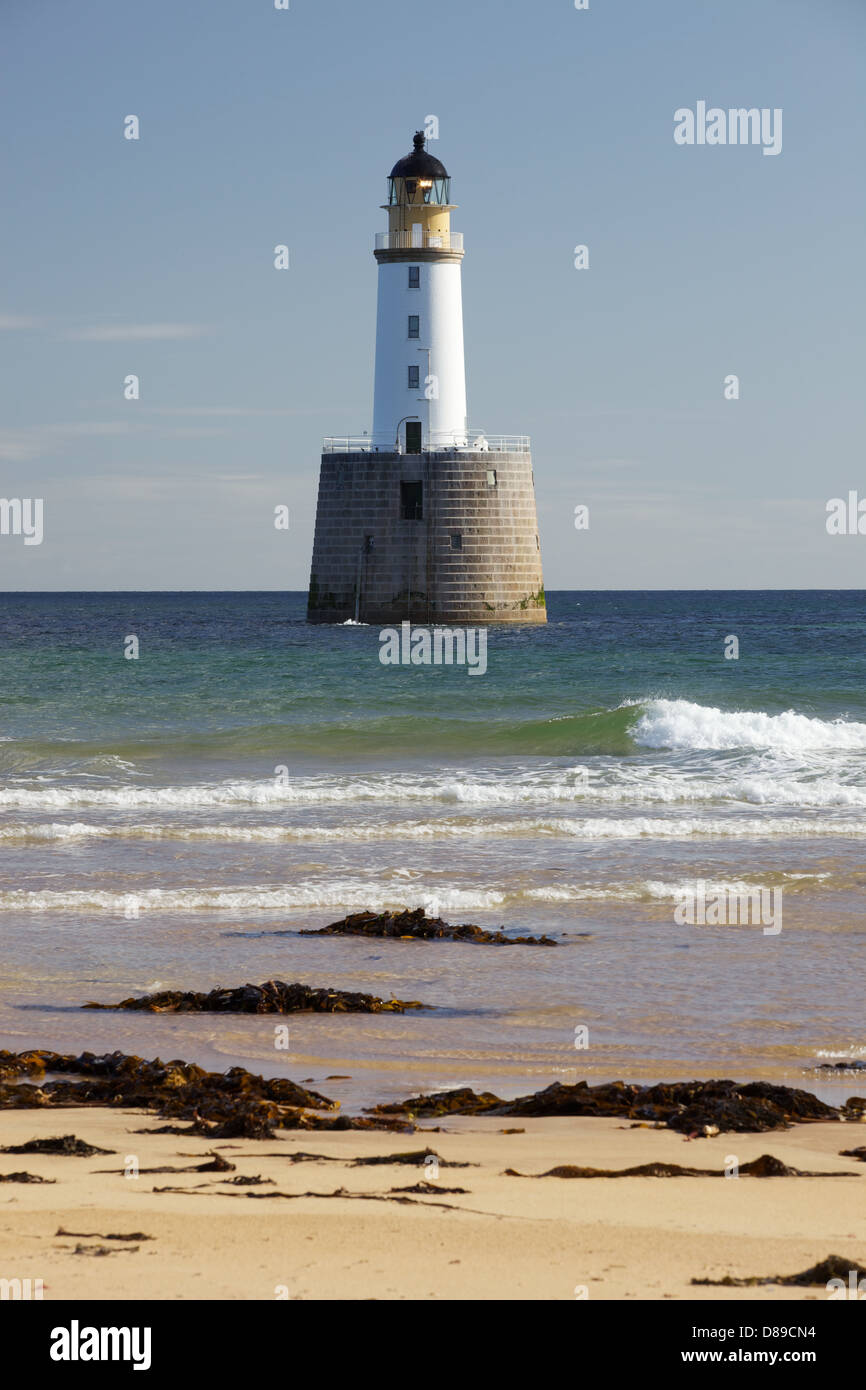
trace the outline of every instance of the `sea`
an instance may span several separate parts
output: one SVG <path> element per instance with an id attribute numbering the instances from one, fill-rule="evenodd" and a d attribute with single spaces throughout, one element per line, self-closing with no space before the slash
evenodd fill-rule
<path id="1" fill-rule="evenodd" d="M 0 601 L 0 1048 L 134 1053 L 310 1080 L 350 1111 L 424 1091 L 467 1085 L 514 1097 L 556 1082 L 727 1077 L 800 1085 L 834 1102 L 865 1090 L 866 1078 L 825 1067 L 866 1060 L 866 865 L 866 591 L 580 592 L 549 593 L 547 626 L 490 626 L 484 675 L 456 665 L 383 665 L 377 626 L 306 624 L 303 593 L 6 593 Z M 205 990 L 273 978 L 423 1002 L 432 1008 L 400 1014 L 291 1015 L 287 1042 L 273 1016 L 91 1012 L 80 1007 L 166 989 Z M 299 936 L 357 910 L 407 907 L 515 935 L 552 935 L 557 948 Z M 683 921 L 680 907 L 700 884 L 706 900 L 762 890 L 779 905 L 778 930 L 761 921 Z"/>

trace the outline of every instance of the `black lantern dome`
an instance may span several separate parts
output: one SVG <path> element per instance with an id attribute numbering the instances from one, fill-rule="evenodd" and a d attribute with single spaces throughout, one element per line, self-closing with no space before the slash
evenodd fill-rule
<path id="1" fill-rule="evenodd" d="M 389 204 L 423 204 L 448 205 L 450 196 L 450 179 L 443 164 L 425 149 L 426 137 L 423 131 L 417 131 L 414 136 L 412 153 L 397 161 L 389 176 Z"/>

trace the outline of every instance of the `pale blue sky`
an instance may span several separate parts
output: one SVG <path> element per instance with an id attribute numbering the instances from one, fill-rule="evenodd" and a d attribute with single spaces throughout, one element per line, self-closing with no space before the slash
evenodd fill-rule
<path id="1" fill-rule="evenodd" d="M 594 0 L 580 13 L 570 0 L 296 0 L 282 13 L 268 0 L 1 0 L 3 164 L 0 495 L 45 498 L 45 541 L 38 547 L 0 536 L 0 588 L 305 588 L 308 580 L 321 437 L 371 427 L 376 271 L 372 248 L 388 171 L 430 113 L 440 118 L 437 153 L 453 176 L 454 228 L 465 233 L 464 299 L 470 420 L 491 433 L 530 433 L 548 588 L 866 587 L 866 537 L 828 537 L 825 501 L 866 485 L 863 450 L 866 3 L 861 0 Z M 678 147 L 673 139 L 675 109 L 708 105 L 783 108 L 783 153 L 772 159 L 755 147 Z M 141 401 L 123 401 L 126 374 L 141 376 Z M 273 270 L 273 246 L 290 245 L 291 270 Z M 288 534 L 271 524 L 276 503 L 292 509 Z M 740 401 L 722 398 L 727 373 L 741 377 Z M 141 140 L 123 139 L 123 118 L 139 115 Z M 590 506 L 590 531 L 574 531 L 573 509 Z M 575 244 L 589 244 L 590 269 L 573 269 Z"/>

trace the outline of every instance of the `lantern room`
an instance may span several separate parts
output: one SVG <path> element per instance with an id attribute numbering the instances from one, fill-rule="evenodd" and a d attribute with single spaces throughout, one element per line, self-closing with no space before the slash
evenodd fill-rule
<path id="1" fill-rule="evenodd" d="M 436 205 L 443 207 L 449 205 L 450 189 L 450 179 L 443 164 L 425 149 L 426 138 L 422 130 L 414 134 L 413 152 L 400 160 L 394 165 L 388 180 L 388 207 L 403 205 L 408 206 Z"/>
<path id="2" fill-rule="evenodd" d="M 388 179 L 388 202 L 383 206 L 388 213 L 388 234 L 377 239 L 377 248 L 447 248 L 451 246 L 450 213 L 454 206 L 450 202 L 450 179 L 444 165 L 425 149 L 426 137 L 422 130 L 415 133 L 413 151 L 395 164 Z"/>

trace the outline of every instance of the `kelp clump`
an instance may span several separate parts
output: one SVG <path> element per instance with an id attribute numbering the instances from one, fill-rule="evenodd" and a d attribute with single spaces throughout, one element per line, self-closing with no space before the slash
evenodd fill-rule
<path id="1" fill-rule="evenodd" d="M 3 1146 L 0 1152 L 14 1154 L 34 1154 L 85 1157 L 111 1154 L 116 1151 L 98 1147 L 78 1138 L 73 1134 L 64 1136 L 31 1140 L 19 1145 Z"/>
<path id="2" fill-rule="evenodd" d="M 318 1113 L 337 1111 L 339 1103 L 283 1077 L 265 1078 L 236 1066 L 221 1074 L 178 1059 L 164 1063 L 159 1058 L 150 1061 L 118 1052 L 102 1055 L 86 1052 L 78 1056 L 34 1049 L 17 1054 L 0 1050 L 0 1109 L 99 1106 L 142 1108 L 167 1119 L 189 1122 L 185 1129 L 173 1123 L 163 1131 L 215 1138 L 273 1139 L 275 1129 L 363 1129 L 413 1132 L 414 1124 L 406 1118 L 360 1118 Z"/>
<path id="3" fill-rule="evenodd" d="M 136 998 L 129 998 L 115 1004 L 90 1002 L 83 1005 L 84 1009 L 135 1010 L 153 1013 L 203 1013 L 287 1014 L 296 1012 L 335 1013 L 342 1012 L 365 1013 L 400 1012 L 428 1007 L 417 1001 L 385 1000 L 372 995 L 326 988 L 317 989 L 298 983 L 289 984 L 279 980 L 269 980 L 260 985 L 247 984 L 234 988 L 218 988 L 206 993 L 168 990 Z"/>
<path id="4" fill-rule="evenodd" d="M 541 1091 L 507 1102 L 488 1092 L 477 1094 L 468 1088 L 413 1097 L 403 1102 L 377 1106 L 372 1113 L 379 1115 L 404 1114 L 420 1119 L 448 1115 L 490 1115 L 516 1117 L 578 1116 L 617 1117 L 640 1121 L 651 1121 L 690 1135 L 702 1135 L 706 1128 L 747 1133 L 788 1127 L 792 1123 L 838 1119 L 838 1111 L 808 1092 L 764 1082 L 755 1082 L 742 1085 L 728 1079 L 661 1084 L 649 1087 L 615 1081 L 591 1087 L 585 1080 L 574 1084 L 555 1083 Z"/>
<path id="5" fill-rule="evenodd" d="M 204 1068 L 178 1060 L 163 1063 L 159 1058 L 150 1061 L 118 1052 L 99 1056 L 89 1052 L 77 1056 L 46 1051 L 29 1051 L 18 1054 L 0 1051 L 0 1108 L 91 1106 L 134 1107 L 152 1110 L 161 1116 L 192 1121 L 216 1137 L 272 1137 L 274 1127 L 298 1127 L 305 1110 L 334 1110 L 337 1104 L 317 1092 L 307 1090 L 286 1078 L 263 1078 L 236 1066 L 224 1073 L 207 1072 Z M 37 1084 L 5 1079 L 31 1077 Z"/>
<path id="6" fill-rule="evenodd" d="M 356 913 L 320 929 L 301 930 L 300 935 L 356 935 L 386 938 L 421 940 L 445 939 L 477 944 L 555 946 L 560 944 L 548 936 L 509 936 L 504 931 L 488 932 L 473 924 L 451 925 L 440 918 L 427 916 L 423 908 L 412 910 L 375 912 L 365 911 Z"/>
<path id="7" fill-rule="evenodd" d="M 739 1277 L 726 1276 L 720 1279 L 708 1278 L 691 1278 L 691 1285 L 727 1287 L 745 1287 L 777 1284 L 801 1287 L 826 1286 L 832 1280 L 840 1280 L 847 1287 L 853 1274 L 855 1282 L 866 1278 L 866 1270 L 851 1260 L 835 1255 L 831 1255 L 814 1266 L 795 1274 Z"/>

